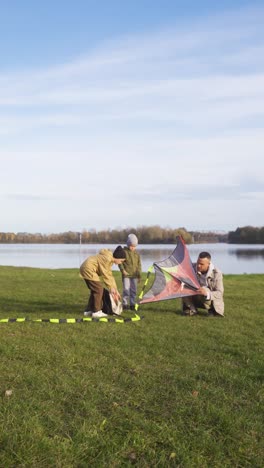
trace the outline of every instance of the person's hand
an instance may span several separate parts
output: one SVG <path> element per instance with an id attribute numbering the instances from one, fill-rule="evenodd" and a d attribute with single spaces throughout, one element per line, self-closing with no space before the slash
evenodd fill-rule
<path id="1" fill-rule="evenodd" d="M 121 300 L 121 296 L 119 292 L 117 291 L 116 290 L 115 299 L 116 303 L 119 303 L 117 302 Z"/>
<path id="2" fill-rule="evenodd" d="M 117 301 L 121 299 L 121 298 L 120 294 L 116 288 L 112 288 L 111 287 L 110 292 L 112 295 L 115 302 L 117 303 Z"/>
<path id="3" fill-rule="evenodd" d="M 198 294 L 205 296 L 207 296 L 208 293 L 207 288 L 203 287 L 200 287 L 197 292 L 198 292 Z"/>
<path id="4" fill-rule="evenodd" d="M 123 269 L 122 272 L 123 276 L 127 276 L 129 274 L 126 272 L 127 271 Z"/>

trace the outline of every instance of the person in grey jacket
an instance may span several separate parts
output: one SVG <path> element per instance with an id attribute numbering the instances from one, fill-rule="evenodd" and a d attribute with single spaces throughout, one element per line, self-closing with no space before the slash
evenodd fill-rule
<path id="1" fill-rule="evenodd" d="M 220 270 L 214 266 L 211 260 L 211 255 L 207 252 L 201 252 L 198 257 L 197 263 L 193 265 L 196 272 L 199 283 L 201 287 L 198 291 L 198 295 L 186 297 L 182 299 L 183 305 L 183 313 L 186 315 L 194 315 L 198 313 L 197 308 L 202 308 L 207 310 L 209 316 L 224 316 L 224 304 L 223 295 L 224 291 L 223 280 L 223 276 Z"/>

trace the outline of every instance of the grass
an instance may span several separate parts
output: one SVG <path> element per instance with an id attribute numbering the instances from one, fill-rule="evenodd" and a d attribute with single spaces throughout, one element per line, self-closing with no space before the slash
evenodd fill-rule
<path id="1" fill-rule="evenodd" d="M 141 307 L 138 311 L 146 317 L 140 322 L 117 325 L 106 323 L 61 324 L 37 323 L 32 322 L 0 324 L 0 467 L 6 467 L 120 467 L 133 466 L 144 467 L 262 467 L 264 463 L 263 405 L 264 401 L 263 382 L 263 295 L 264 275 L 230 275 L 224 277 L 226 313 L 225 318 L 181 317 L 179 300 L 163 302 Z M 88 291 L 77 270 L 53 270 L 7 267 L 0 267 L 0 317 L 61 318 L 81 317 L 87 301 Z"/>

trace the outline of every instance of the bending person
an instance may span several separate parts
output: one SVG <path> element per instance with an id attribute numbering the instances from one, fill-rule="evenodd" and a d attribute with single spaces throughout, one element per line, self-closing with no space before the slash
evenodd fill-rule
<path id="1" fill-rule="evenodd" d="M 196 272 L 199 283 L 201 287 L 198 291 L 198 295 L 194 296 L 189 296 L 182 299 L 183 305 L 183 311 L 184 315 L 194 315 L 198 313 L 197 308 L 202 308 L 207 310 L 209 316 L 224 316 L 224 304 L 223 295 L 224 291 L 223 280 L 223 276 L 220 270 L 214 266 L 211 260 L 211 255 L 207 252 L 201 252 L 198 257 L 197 263 L 193 265 Z"/>
<path id="2" fill-rule="evenodd" d="M 113 276 L 112 269 L 113 264 L 119 265 L 125 261 L 126 256 L 124 250 L 121 246 L 118 246 L 113 253 L 108 249 L 102 249 L 97 255 L 89 257 L 83 262 L 80 268 L 80 273 L 91 292 L 89 298 L 87 307 L 84 313 L 85 316 L 100 317 L 105 317 L 108 315 L 102 312 L 104 287 L 101 281 L 102 280 L 111 293 L 118 299 L 120 299 L 120 297 L 115 280 Z"/>

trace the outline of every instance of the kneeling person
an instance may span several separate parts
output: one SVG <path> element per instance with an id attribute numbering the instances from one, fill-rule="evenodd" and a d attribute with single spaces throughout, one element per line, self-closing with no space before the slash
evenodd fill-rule
<path id="1" fill-rule="evenodd" d="M 223 277 L 221 271 L 212 264 L 211 259 L 211 255 L 207 252 L 201 252 L 198 257 L 197 263 L 193 265 L 196 272 L 199 283 L 201 287 L 198 291 L 198 295 L 194 296 L 190 296 L 183 298 L 183 311 L 185 315 L 194 315 L 198 313 L 197 308 L 202 308 L 207 310 L 209 315 L 224 316 L 224 307 L 223 292 L 224 294 Z"/>

